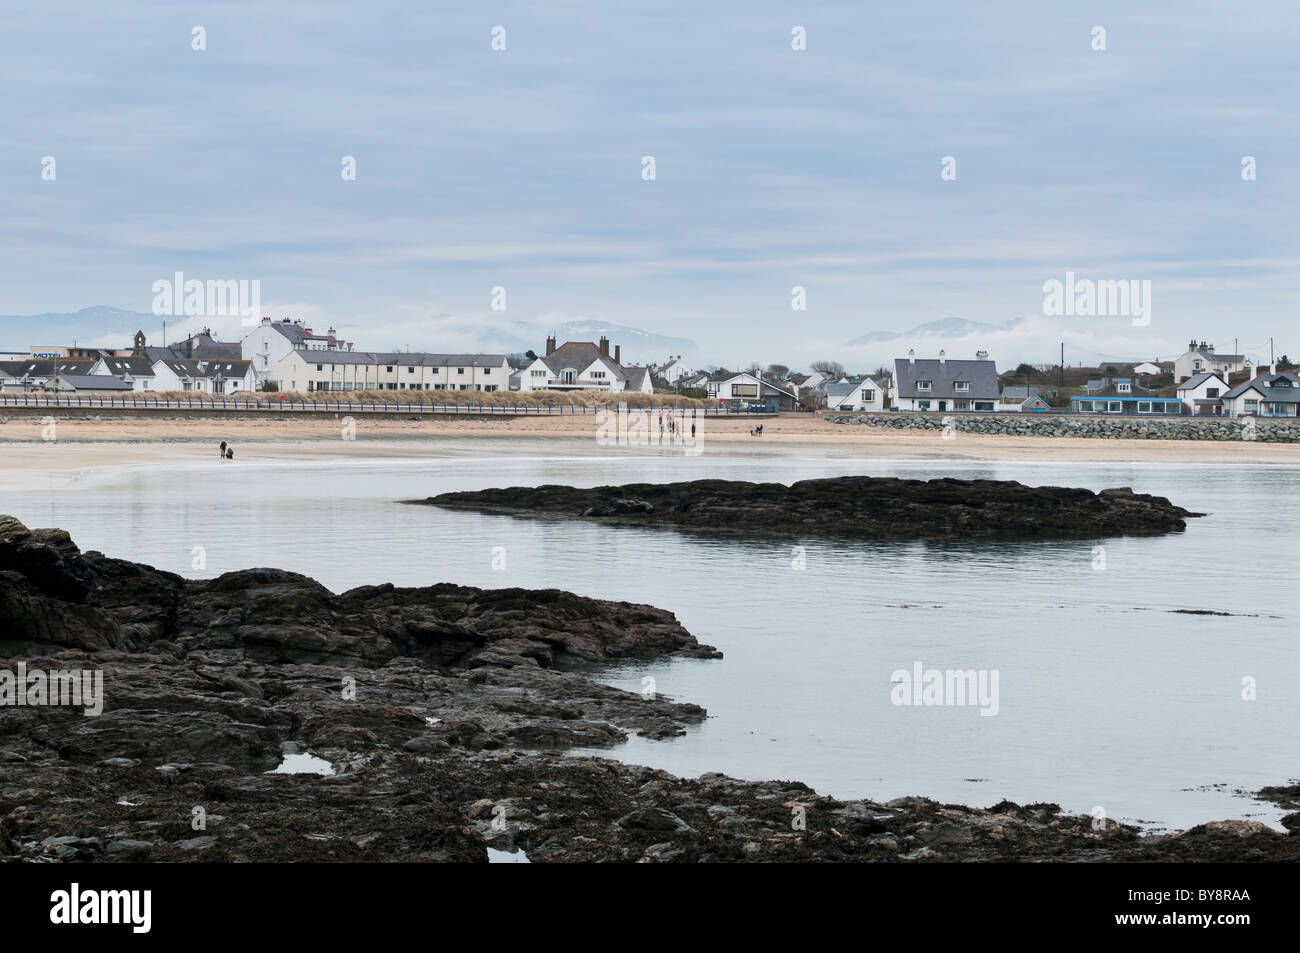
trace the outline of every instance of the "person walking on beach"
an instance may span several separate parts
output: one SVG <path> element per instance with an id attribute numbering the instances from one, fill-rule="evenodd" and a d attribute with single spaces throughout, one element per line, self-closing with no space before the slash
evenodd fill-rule
<path id="1" fill-rule="evenodd" d="M 226 455 L 226 449 L 227 445 L 225 441 L 220 442 L 219 454 L 219 458 L 224 460 Z"/>

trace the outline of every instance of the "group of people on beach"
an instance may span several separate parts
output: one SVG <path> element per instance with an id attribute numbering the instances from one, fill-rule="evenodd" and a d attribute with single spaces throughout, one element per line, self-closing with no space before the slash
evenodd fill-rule
<path id="1" fill-rule="evenodd" d="M 223 460 L 233 460 L 233 448 L 228 445 L 226 441 L 221 441 L 219 448 L 219 458 Z"/>
<path id="2" fill-rule="evenodd" d="M 675 419 L 670 411 L 667 421 L 667 433 L 671 436 L 676 436 L 680 431 L 684 436 L 684 424 Z M 664 413 L 660 411 L 658 417 L 658 424 L 661 437 L 665 430 L 665 420 Z M 694 440 L 696 429 L 695 424 L 691 422 L 690 429 L 690 437 Z"/>

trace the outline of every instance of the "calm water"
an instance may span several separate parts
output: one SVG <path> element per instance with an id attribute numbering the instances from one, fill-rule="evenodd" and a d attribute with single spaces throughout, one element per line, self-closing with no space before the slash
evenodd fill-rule
<path id="1" fill-rule="evenodd" d="M 81 546 L 197 577 L 257 565 L 302 571 L 337 591 L 365 583 L 554 586 L 597 597 L 646 602 L 669 609 L 701 640 L 722 648 L 726 659 L 627 665 L 605 673 L 607 681 L 636 691 L 652 675 L 660 692 L 706 706 L 711 718 L 682 738 L 661 742 L 633 740 L 612 755 L 689 776 L 714 769 L 742 777 L 796 779 L 839 797 L 921 795 L 970 804 L 1042 800 L 1155 826 L 1180 827 L 1211 819 L 1249 816 L 1273 823 L 1281 813 L 1240 793 L 1300 776 L 1300 652 L 1294 528 L 1300 468 L 1238 465 L 964 463 L 882 460 L 838 449 L 711 447 L 699 458 L 595 451 L 586 443 L 536 445 L 495 440 L 431 449 L 428 458 L 296 464 L 212 463 L 88 472 L 74 481 L 1 494 L 0 508 L 31 525 L 66 527 Z M 1179 536 L 1104 541 L 1105 570 L 1094 569 L 1094 542 L 998 544 L 846 543 L 804 539 L 806 569 L 796 569 L 793 545 L 446 512 L 394 502 L 455 489 L 552 482 L 578 485 L 720 477 L 781 481 L 858 473 L 926 478 L 945 474 L 1100 488 L 1125 485 L 1210 513 Z M 917 663 L 940 669 L 997 670 L 1000 711 L 987 718 L 976 707 L 892 705 L 890 676 Z M 1242 679 L 1256 679 L 1257 700 L 1242 700 Z M 206 572 L 190 569 L 198 545 L 206 551 Z M 1214 610 L 1231 616 L 1175 614 L 1178 609 Z M 495 547 L 504 547 L 505 569 L 492 569 Z"/>

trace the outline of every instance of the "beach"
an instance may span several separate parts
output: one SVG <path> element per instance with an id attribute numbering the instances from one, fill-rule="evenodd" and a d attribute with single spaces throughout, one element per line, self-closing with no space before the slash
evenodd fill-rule
<path id="1" fill-rule="evenodd" d="M 611 455 L 682 454 L 681 446 L 604 446 L 596 442 L 600 419 L 590 414 L 531 417 L 355 417 L 355 432 L 346 440 L 343 415 L 283 418 L 191 416 L 56 419 L 53 441 L 44 439 L 41 418 L 13 416 L 0 423 L 4 465 L 0 473 L 0 487 L 22 482 L 24 472 L 215 461 L 217 444 L 225 440 L 235 448 L 234 466 L 242 461 L 279 462 L 334 459 L 417 458 L 436 452 L 496 452 L 521 447 L 536 451 Z M 972 461 L 1118 462 L 1254 464 L 1300 464 L 1300 445 L 1250 442 L 1061 438 L 956 433 L 946 441 L 938 431 L 901 431 L 835 424 L 807 415 L 784 415 L 772 418 L 705 418 L 698 426 L 699 453 L 764 454 L 779 447 L 785 454 L 804 446 L 817 452 L 897 459 Z M 761 438 L 749 433 L 758 422 L 764 426 Z"/>

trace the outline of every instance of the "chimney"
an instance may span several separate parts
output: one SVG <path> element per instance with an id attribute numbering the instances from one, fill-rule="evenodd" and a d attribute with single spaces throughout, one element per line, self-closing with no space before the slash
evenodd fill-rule
<path id="1" fill-rule="evenodd" d="M 606 336 L 602 335 L 599 340 L 599 351 L 602 357 L 609 357 L 609 342 Z"/>
<path id="2" fill-rule="evenodd" d="M 908 356 L 909 364 L 915 365 L 915 349 L 909 349 Z"/>
<path id="3" fill-rule="evenodd" d="M 946 360 L 945 351 L 942 349 L 940 349 L 938 357 L 939 364 L 942 366 L 945 364 Z"/>
<path id="4" fill-rule="evenodd" d="M 556 351 L 556 340 L 554 336 L 549 336 L 546 340 L 546 356 L 548 357 Z"/>
<path id="5" fill-rule="evenodd" d="M 614 362 L 621 365 L 621 345 L 615 345 L 614 354 Z"/>

